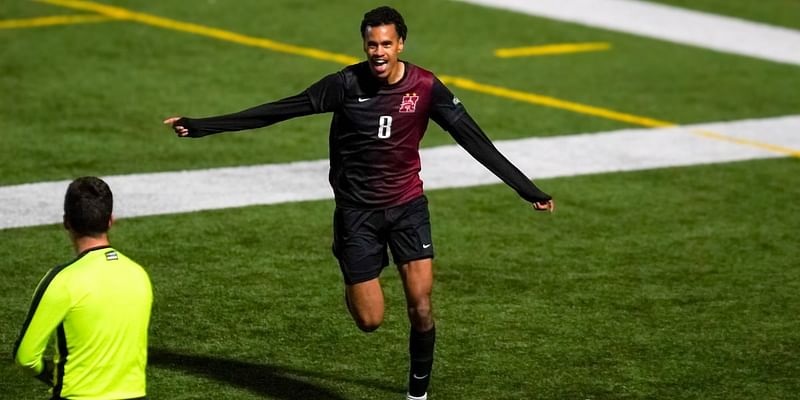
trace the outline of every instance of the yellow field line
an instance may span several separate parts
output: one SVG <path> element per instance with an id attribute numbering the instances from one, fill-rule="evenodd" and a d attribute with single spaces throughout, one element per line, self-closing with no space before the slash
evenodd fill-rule
<path id="1" fill-rule="evenodd" d="M 593 42 L 591 43 L 553 44 L 537 46 L 514 48 L 505 48 L 495 50 L 495 56 L 502 58 L 533 56 L 560 54 L 594 51 L 602 51 L 611 49 L 611 44 L 604 42 Z"/>
<path id="2" fill-rule="evenodd" d="M 698 136 L 718 140 L 754 147 L 776 153 L 794 157 L 800 157 L 800 151 L 782 146 L 765 143 L 748 139 L 729 136 L 707 130 L 697 129 L 691 129 L 690 132 Z"/>
<path id="3" fill-rule="evenodd" d="M 331 61 L 346 65 L 357 63 L 360 59 L 345 55 L 333 53 L 311 48 L 300 47 L 269 40 L 244 35 L 219 29 L 192 24 L 132 11 L 123 8 L 79 0 L 37 0 L 41 2 L 77 9 L 97 12 L 114 18 L 131 20 L 159 27 L 192 33 L 241 44 L 269 49 L 275 51 L 309 57 L 322 60 Z M 672 126 L 672 123 L 652 119 L 562 100 L 540 95 L 518 91 L 491 85 L 481 84 L 464 78 L 441 76 L 440 79 L 460 88 L 491 95 L 538 105 L 562 109 L 574 112 L 628 123 L 636 125 L 651 127 Z"/>
<path id="4" fill-rule="evenodd" d="M 79 0 L 35 0 L 37 1 L 79 10 L 92 11 L 111 18 L 129 20 L 163 28 L 191 33 L 245 45 L 347 65 L 359 62 L 362 59 L 316 49 L 297 46 L 190 23 L 186 23 L 170 19 L 133 11 L 123 8 Z M 524 92 L 492 85 L 478 83 L 468 79 L 450 76 L 439 76 L 443 82 L 463 89 L 542 106 L 550 107 L 646 127 L 669 127 L 677 124 L 572 102 L 532 93 Z M 734 142 L 794 156 L 800 156 L 800 152 L 760 142 L 734 138 L 706 131 L 702 136 L 709 138 Z"/>
<path id="5" fill-rule="evenodd" d="M 96 15 L 65 15 L 61 16 L 52 16 L 21 19 L 0 20 L 0 29 L 10 29 L 27 28 L 48 26 L 57 25 L 64 25 L 84 23 L 94 23 L 108 21 L 112 19 L 106 16 Z"/>
<path id="6" fill-rule="evenodd" d="M 245 45 L 263 48 L 279 52 L 303 56 L 316 59 L 335 62 L 348 65 L 360 61 L 360 59 L 345 55 L 338 54 L 316 49 L 292 45 L 266 39 L 249 36 L 223 30 L 190 23 L 186 23 L 170 19 L 132 11 L 122 8 L 85 1 L 67 0 L 37 0 L 41 2 L 80 10 L 93 11 L 112 18 L 129 20 L 163 28 L 186 32 Z"/>
<path id="7" fill-rule="evenodd" d="M 539 105 L 562 109 L 574 112 L 632 124 L 647 127 L 658 127 L 675 126 L 676 124 L 669 122 L 618 112 L 610 110 L 557 99 L 551 97 L 524 92 L 491 85 L 478 83 L 467 79 L 443 75 L 439 78 L 447 84 L 469 90 L 482 93 L 529 103 Z"/>

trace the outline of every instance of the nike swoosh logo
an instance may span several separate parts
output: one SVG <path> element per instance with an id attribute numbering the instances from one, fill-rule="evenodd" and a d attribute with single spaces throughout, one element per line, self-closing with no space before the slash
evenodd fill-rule
<path id="1" fill-rule="evenodd" d="M 425 249 L 429 248 L 429 246 L 430 248 L 432 244 L 424 244 L 421 246 Z"/>
<path id="2" fill-rule="evenodd" d="M 370 98 L 363 98 L 359 97 L 358 100 L 358 102 L 364 102 L 370 100 Z"/>
<path id="3" fill-rule="evenodd" d="M 423 379 L 427 377 L 428 375 L 428 374 L 421 376 L 422 377 L 415 375 L 417 374 L 412 374 L 413 378 L 418 379 Z"/>

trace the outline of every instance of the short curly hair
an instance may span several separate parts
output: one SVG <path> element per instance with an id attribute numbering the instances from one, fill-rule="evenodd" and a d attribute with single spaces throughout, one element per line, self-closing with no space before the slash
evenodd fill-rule
<path id="1" fill-rule="evenodd" d="M 406 40 L 407 30 L 403 17 L 396 9 L 388 6 L 381 6 L 365 13 L 360 28 L 362 39 L 366 37 L 366 27 L 375 27 L 383 25 L 389 25 L 393 24 L 399 37 L 404 41 Z"/>

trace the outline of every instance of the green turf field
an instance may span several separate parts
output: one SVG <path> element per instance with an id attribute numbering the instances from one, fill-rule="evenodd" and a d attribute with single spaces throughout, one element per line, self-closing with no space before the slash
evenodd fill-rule
<path id="1" fill-rule="evenodd" d="M 503 185 L 429 192 L 437 252 L 434 303 L 438 335 L 431 399 L 792 399 L 800 392 L 800 263 L 797 254 L 800 225 L 800 159 L 781 159 L 536 181 L 559 201 L 554 216 L 536 214 Z M 151 399 L 399 399 L 404 395 L 408 324 L 399 279 L 391 267 L 382 275 L 387 302 L 386 323 L 370 336 L 357 331 L 343 306 L 341 277 L 330 250 L 332 200 L 120 220 L 112 233 L 113 244 L 149 270 L 155 289 L 148 384 Z M 293 94 L 343 65 L 222 41 L 129 20 L 0 30 L 0 185 L 105 175 L 283 162 L 326 158 L 329 116 L 309 117 L 280 124 L 259 132 L 223 135 L 200 140 L 177 140 L 159 121 L 173 115 L 198 116 L 228 112 Z M 798 114 L 800 68 L 458 3 L 405 1 L 392 3 L 405 15 L 410 30 L 404 58 L 443 74 L 679 124 Z M 103 4 L 257 37 L 359 57 L 358 23 L 363 12 L 376 5 L 366 1 L 107 1 Z M 56 225 L 0 231 L 0 288 L 3 298 L 0 344 L 7 361 L 0 364 L 0 398 L 45 399 L 44 386 L 22 374 L 11 362 L 10 352 L 37 281 L 49 268 L 73 257 L 65 235 Z M 493 139 L 574 134 L 639 126 L 454 88 L 473 116 Z M 794 2 L 773 0 L 746 7 L 705 0 L 694 7 L 785 26 L 798 14 Z M 500 59 L 493 56 L 494 49 L 554 43 L 611 42 L 609 51 L 542 57 Z M 22 1 L 0 6 L 0 20 L 92 14 L 50 4 Z M 432 125 L 425 146 L 452 144 L 451 138 Z"/>

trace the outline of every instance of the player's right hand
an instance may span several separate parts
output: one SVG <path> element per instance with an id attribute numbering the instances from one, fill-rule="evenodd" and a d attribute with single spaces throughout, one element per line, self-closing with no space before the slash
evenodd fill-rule
<path id="1" fill-rule="evenodd" d="M 545 201 L 537 202 L 533 203 L 533 208 L 538 211 L 547 211 L 551 213 L 554 212 L 555 206 L 553 199 Z"/>
<path id="2" fill-rule="evenodd" d="M 189 130 L 185 127 L 180 125 L 175 125 L 175 122 L 182 118 L 180 117 L 172 117 L 165 119 L 163 122 L 164 124 L 171 125 L 175 133 L 180 137 L 184 137 L 188 135 L 189 134 Z"/>

